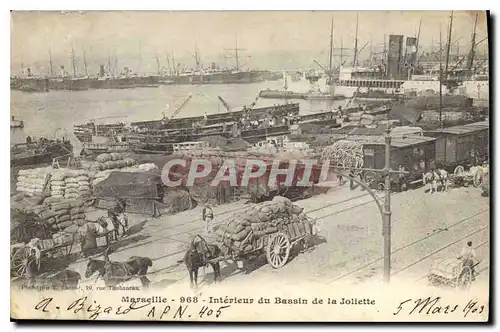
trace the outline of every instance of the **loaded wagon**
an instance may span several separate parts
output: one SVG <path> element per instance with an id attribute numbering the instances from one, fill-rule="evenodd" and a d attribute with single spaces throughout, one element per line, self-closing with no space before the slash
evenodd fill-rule
<path id="1" fill-rule="evenodd" d="M 483 161 L 488 159 L 489 153 L 489 121 L 483 121 L 464 125 L 433 130 L 425 132 L 425 135 L 436 138 L 436 164 L 444 168 L 451 173 L 460 173 L 472 166 L 480 164 Z"/>
<path id="2" fill-rule="evenodd" d="M 391 175 L 392 187 L 403 181 L 409 186 L 416 185 L 422 182 L 422 174 L 431 167 L 435 157 L 435 138 L 420 136 L 410 136 L 403 138 L 391 138 L 391 163 L 390 167 L 394 170 L 398 170 L 400 164 L 411 174 L 409 174 L 400 179 L 398 174 Z M 362 144 L 363 148 L 363 168 L 384 169 L 385 165 L 385 140 L 384 136 L 351 136 L 347 139 L 356 141 Z M 364 171 L 361 177 L 370 187 L 383 190 L 385 178 L 380 172 Z"/>
<path id="3" fill-rule="evenodd" d="M 307 248 L 307 237 L 316 233 L 315 221 L 307 217 L 300 208 L 292 204 L 288 199 L 277 196 L 272 201 L 257 205 L 252 210 L 256 213 L 248 212 L 230 221 L 225 227 L 217 229 L 216 233 L 224 255 L 211 261 L 215 262 L 231 260 L 242 263 L 264 253 L 267 261 L 275 269 L 283 267 L 288 261 L 292 247 L 297 244 L 301 244 L 303 249 Z M 268 213 L 260 212 L 269 209 Z M 259 218 L 266 221 L 258 222 Z"/>
<path id="4" fill-rule="evenodd" d="M 471 266 L 464 265 L 462 260 L 454 258 L 449 258 L 445 259 L 441 259 L 434 262 L 428 274 L 428 281 L 431 286 L 445 286 L 465 290 L 469 289 L 473 280 L 473 272 Z"/>

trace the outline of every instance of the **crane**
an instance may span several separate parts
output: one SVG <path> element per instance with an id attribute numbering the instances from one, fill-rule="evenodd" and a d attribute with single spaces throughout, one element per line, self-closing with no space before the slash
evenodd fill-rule
<path id="1" fill-rule="evenodd" d="M 164 120 L 164 125 L 168 124 L 187 104 L 189 101 L 193 96 L 194 95 L 190 94 L 179 107 L 175 110 L 170 118 L 165 117 L 165 114 L 163 114 Z"/>
<path id="2" fill-rule="evenodd" d="M 231 112 L 231 108 L 224 99 L 220 96 L 218 96 L 219 101 L 220 101 L 226 110 L 227 112 Z"/>

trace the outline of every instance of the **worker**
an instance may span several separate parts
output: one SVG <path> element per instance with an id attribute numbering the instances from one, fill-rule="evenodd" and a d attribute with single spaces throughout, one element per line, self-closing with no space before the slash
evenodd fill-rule
<path id="1" fill-rule="evenodd" d="M 79 228 L 80 241 L 81 249 L 81 256 L 86 257 L 93 255 L 97 250 L 97 236 L 107 233 L 106 232 L 105 228 L 107 224 L 104 220 L 99 220 L 95 223 L 91 222 L 87 223 Z"/>
<path id="2" fill-rule="evenodd" d="M 31 144 L 32 140 L 30 136 L 27 136 L 26 138 L 26 142 L 27 144 Z"/>
<path id="3" fill-rule="evenodd" d="M 214 217 L 213 211 L 210 204 L 208 204 L 203 208 L 202 213 L 202 219 L 204 223 L 206 232 L 208 234 L 212 233 L 211 232 L 211 228 L 210 223 L 213 221 Z"/>
<path id="4" fill-rule="evenodd" d="M 208 120 L 208 115 L 206 111 L 204 114 L 204 121 L 207 122 Z"/>
<path id="5" fill-rule="evenodd" d="M 461 254 L 458 258 L 458 259 L 462 261 L 462 266 L 470 268 L 472 276 L 472 280 L 475 280 L 476 270 L 475 272 L 476 259 L 476 255 L 474 250 L 472 247 L 472 241 L 468 241 L 466 245 L 463 248 Z"/>
<path id="6" fill-rule="evenodd" d="M 407 189 L 406 176 L 403 172 L 405 172 L 406 171 L 403 165 L 399 165 L 398 168 L 399 173 L 397 179 L 398 192 L 401 192 L 406 190 Z"/>

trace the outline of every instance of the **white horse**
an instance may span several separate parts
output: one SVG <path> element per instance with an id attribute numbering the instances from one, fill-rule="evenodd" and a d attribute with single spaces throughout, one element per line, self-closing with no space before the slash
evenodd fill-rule
<path id="1" fill-rule="evenodd" d="M 449 175 L 447 171 L 443 169 L 437 169 L 436 172 L 437 176 L 438 174 L 437 183 L 437 189 L 441 188 L 440 189 L 445 191 L 446 192 L 447 192 L 449 188 L 448 185 L 449 179 Z"/>
<path id="2" fill-rule="evenodd" d="M 422 178 L 424 186 L 426 186 L 431 194 L 434 192 L 437 192 L 437 179 L 438 175 L 434 171 L 430 170 L 423 174 L 423 178 Z"/>

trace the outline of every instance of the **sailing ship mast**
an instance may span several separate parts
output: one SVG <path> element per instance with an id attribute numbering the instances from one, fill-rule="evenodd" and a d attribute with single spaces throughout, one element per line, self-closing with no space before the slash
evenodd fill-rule
<path id="1" fill-rule="evenodd" d="M 419 41 L 421 29 L 422 19 L 420 19 L 418 30 L 416 38 L 416 46 L 415 44 L 416 52 L 416 62 L 418 65 L 419 55 L 418 57 L 419 47 Z"/>
<path id="2" fill-rule="evenodd" d="M 357 67 L 358 63 L 358 31 L 359 17 L 359 13 L 357 13 L 356 26 L 355 42 L 354 47 L 354 57 L 353 66 L 356 67 Z"/>
<path id="3" fill-rule="evenodd" d="M 157 72 L 159 76 L 161 73 L 160 61 L 158 55 L 158 53 L 156 53 L 156 58 L 157 68 Z"/>
<path id="4" fill-rule="evenodd" d="M 475 42 L 476 36 L 476 30 L 478 17 L 478 13 L 476 13 L 475 21 L 474 26 L 471 43 L 471 49 L 469 53 L 469 57 L 467 65 L 468 76 L 471 77 L 472 75 L 472 68 L 474 60 L 475 54 L 476 40 Z"/>
<path id="5" fill-rule="evenodd" d="M 51 78 L 54 77 L 53 70 L 53 66 L 51 53 L 51 49 L 49 47 L 49 62 L 50 76 Z"/>
<path id="6" fill-rule="evenodd" d="M 73 74 L 73 78 L 76 78 L 76 63 L 74 53 L 74 49 L 72 45 L 72 64 Z"/>
<path id="7" fill-rule="evenodd" d="M 232 56 L 230 56 L 235 58 L 236 66 L 236 71 L 240 71 L 240 60 L 241 58 L 239 54 L 239 51 L 244 51 L 247 49 L 239 48 L 238 45 L 238 38 L 236 34 L 235 43 L 235 48 L 233 49 L 225 49 L 225 51 L 233 51 Z M 244 57 L 247 58 L 249 58 L 249 56 Z M 228 58 L 227 55 L 226 58 Z"/>
<path id="8" fill-rule="evenodd" d="M 82 51 L 83 57 L 84 67 L 85 75 L 88 76 L 88 70 L 86 58 L 86 54 L 84 48 Z"/>
<path id="9" fill-rule="evenodd" d="M 440 99 L 439 108 L 439 120 L 440 126 L 442 129 L 442 78 L 443 74 L 442 67 L 442 31 L 441 26 L 440 24 L 439 44 L 439 101 Z"/>
<path id="10" fill-rule="evenodd" d="M 447 51 L 446 54 L 445 65 L 445 69 L 444 73 L 445 77 L 445 82 L 447 82 L 448 78 L 448 69 L 449 61 L 451 46 L 452 29 L 453 19 L 453 10 L 451 13 L 449 28 L 448 35 Z"/>
<path id="11" fill-rule="evenodd" d="M 332 66 L 333 54 L 333 19 L 332 17 L 331 24 L 330 45 L 329 62 L 329 71 L 328 76 L 329 74 L 329 80 L 328 85 L 333 85 L 333 70 Z"/>

